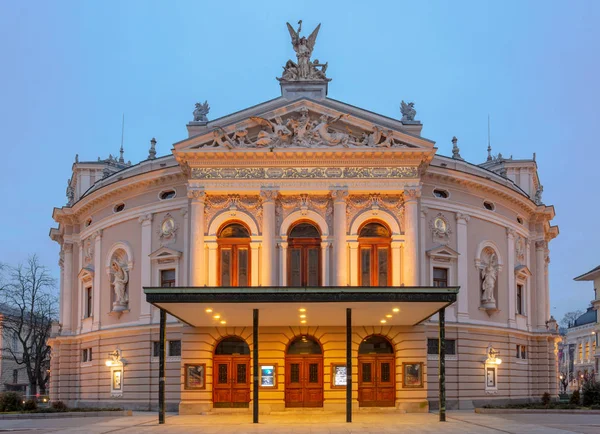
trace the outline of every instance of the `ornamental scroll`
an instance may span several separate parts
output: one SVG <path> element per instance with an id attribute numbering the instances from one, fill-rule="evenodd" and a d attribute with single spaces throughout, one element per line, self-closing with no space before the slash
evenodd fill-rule
<path id="1" fill-rule="evenodd" d="M 233 219 L 239 209 L 247 213 L 256 221 L 258 228 L 262 228 L 262 203 L 259 195 L 241 195 L 233 194 L 231 195 L 207 195 L 205 203 L 205 232 L 207 232 L 213 219 L 219 214 L 223 212 L 229 212 Z"/>
<path id="2" fill-rule="evenodd" d="M 347 198 L 346 215 L 346 230 L 349 231 L 352 223 L 356 216 L 365 210 L 370 209 L 376 213 L 379 209 L 387 210 L 397 221 L 402 231 L 404 227 L 404 201 L 402 195 L 382 195 L 378 193 L 373 193 L 366 195 L 351 195 Z"/>

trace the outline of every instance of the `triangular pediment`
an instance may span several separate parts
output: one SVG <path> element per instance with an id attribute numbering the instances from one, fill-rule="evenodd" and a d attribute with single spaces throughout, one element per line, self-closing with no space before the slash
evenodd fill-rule
<path id="1" fill-rule="evenodd" d="M 524 265 L 519 265 L 514 268 L 515 276 L 525 279 L 531 276 L 532 274 L 528 267 Z"/>
<path id="2" fill-rule="evenodd" d="M 161 247 L 149 255 L 150 260 L 169 259 L 179 258 L 183 254 L 180 251 L 168 248 L 169 247 Z"/>
<path id="3" fill-rule="evenodd" d="M 279 98 L 260 105 L 208 122 L 190 128 L 191 137 L 174 145 L 175 154 L 194 151 L 212 154 L 222 152 L 234 153 L 239 152 L 274 152 L 282 150 L 297 151 L 339 149 L 350 151 L 418 151 L 434 154 L 434 143 L 419 136 L 420 123 L 416 131 L 413 125 L 405 125 L 399 120 L 376 114 L 335 100 L 325 99 L 317 101 L 307 98 L 290 101 L 284 98 Z"/>
<path id="4" fill-rule="evenodd" d="M 78 279 L 81 280 L 89 280 L 93 279 L 94 275 L 94 269 L 91 267 L 83 267 L 78 274 Z"/>
<path id="5" fill-rule="evenodd" d="M 428 250 L 426 252 L 429 257 L 434 258 L 440 260 L 454 260 L 458 258 L 460 254 L 446 245 L 442 245 L 435 247 Z"/>

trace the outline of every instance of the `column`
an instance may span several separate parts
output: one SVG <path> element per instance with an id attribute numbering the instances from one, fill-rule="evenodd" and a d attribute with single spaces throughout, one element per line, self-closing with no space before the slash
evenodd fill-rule
<path id="1" fill-rule="evenodd" d="M 259 322 L 259 309 L 253 309 L 253 423 L 259 423 L 259 353 L 258 355 L 259 347 L 259 336 L 258 332 Z"/>
<path id="2" fill-rule="evenodd" d="M 537 310 L 536 314 L 537 322 L 536 326 L 539 328 L 544 328 L 547 319 L 546 314 L 546 305 L 545 294 L 546 290 L 545 279 L 545 252 L 547 244 L 546 241 L 541 240 L 535 242 L 536 254 L 536 306 Z"/>
<path id="3" fill-rule="evenodd" d="M 262 199 L 263 215 L 262 237 L 263 241 L 262 246 L 262 262 L 261 266 L 262 272 L 262 286 L 276 286 L 276 277 L 274 264 L 276 263 L 275 250 L 275 202 L 278 192 L 277 190 L 267 189 L 261 188 L 260 195 Z"/>
<path id="4" fill-rule="evenodd" d="M 190 286 L 198 287 L 206 285 L 206 280 L 204 274 L 204 218 L 205 198 L 206 194 L 202 188 L 188 185 L 188 197 L 190 200 L 190 206 L 191 210 L 190 215 L 191 220 L 190 229 L 190 237 L 191 243 L 189 252 L 190 258 Z M 213 274 L 212 270 L 216 271 L 216 267 L 210 271 L 209 276 Z"/>
<path id="5" fill-rule="evenodd" d="M 77 292 L 77 297 L 74 298 L 77 300 L 77 314 L 74 331 L 77 333 L 81 333 L 82 320 L 83 316 L 84 304 L 83 287 L 81 282 L 78 278 L 75 285 Z M 77 243 L 78 249 L 78 267 L 81 269 L 83 266 L 83 240 L 81 240 Z"/>
<path id="6" fill-rule="evenodd" d="M 446 353 L 445 332 L 445 308 L 442 308 L 439 312 L 439 375 L 438 373 L 439 381 L 439 422 L 446 422 L 446 397 L 445 374 L 445 357 Z"/>
<path id="7" fill-rule="evenodd" d="M 72 289 L 73 285 L 72 279 L 73 271 L 73 244 L 65 242 L 63 245 L 64 255 L 64 281 L 63 290 L 64 292 L 62 302 L 63 300 L 62 334 L 71 334 L 72 330 L 72 303 L 73 293 Z"/>
<path id="8" fill-rule="evenodd" d="M 346 199 L 348 195 L 348 191 L 346 187 L 341 188 L 337 188 L 331 191 L 334 209 L 333 214 L 334 237 L 333 242 L 333 257 L 334 261 L 333 266 L 334 272 L 332 275 L 333 286 L 347 286 L 347 257 L 346 234 L 347 230 L 346 215 Z"/>
<path id="9" fill-rule="evenodd" d="M 525 298 L 526 302 L 527 324 L 527 330 L 531 332 L 531 327 L 535 325 L 535 320 L 532 316 L 532 286 L 532 277 L 528 277 L 526 283 L 526 294 Z M 529 239 L 525 239 L 526 253 L 526 264 L 529 270 L 531 270 L 531 247 Z"/>
<path id="10" fill-rule="evenodd" d="M 547 321 L 550 317 L 550 305 L 549 282 L 549 266 L 550 262 L 549 251 L 548 247 L 546 247 L 545 252 L 545 266 L 544 271 L 545 291 L 545 317 Z"/>
<path id="11" fill-rule="evenodd" d="M 358 247 L 359 245 L 357 239 L 348 243 L 349 248 L 350 264 L 349 269 L 350 267 L 350 286 L 359 286 L 359 266 Z M 392 261 L 394 256 L 392 255 Z M 334 278 L 336 276 L 331 276 Z"/>
<path id="12" fill-rule="evenodd" d="M 147 302 L 143 288 L 152 286 L 151 265 L 151 261 L 149 255 L 151 254 L 152 234 L 152 223 L 153 215 L 150 213 L 140 216 L 138 220 L 141 224 L 141 256 L 140 260 L 141 266 L 141 283 L 142 287 L 140 293 L 140 321 L 143 323 L 150 322 L 151 305 Z"/>
<path id="13" fill-rule="evenodd" d="M 418 278 L 419 268 L 418 251 L 419 235 L 418 226 L 419 228 L 418 215 L 418 199 L 421 193 L 421 186 L 407 186 L 404 191 L 405 221 L 405 246 L 404 263 L 405 261 L 404 284 L 407 286 L 419 286 Z"/>
<path id="14" fill-rule="evenodd" d="M 93 235 L 95 244 L 94 249 L 94 271 L 93 294 L 93 317 L 92 330 L 98 330 L 101 325 L 100 309 L 101 305 L 101 275 L 103 274 L 102 263 L 102 251 L 101 247 L 102 243 L 102 230 L 99 230 Z"/>
<path id="15" fill-rule="evenodd" d="M 392 286 L 401 286 L 401 242 L 397 241 L 391 241 L 391 251 L 392 269 Z"/>
<path id="16" fill-rule="evenodd" d="M 329 286 L 329 250 L 330 242 L 321 242 L 321 260 L 322 286 Z"/>
<path id="17" fill-rule="evenodd" d="M 470 215 L 459 213 L 456 214 L 457 230 L 457 251 L 459 254 L 457 262 L 457 282 L 460 288 L 457 298 L 458 304 L 458 313 L 457 318 L 459 322 L 468 320 L 469 316 L 468 303 L 468 240 L 467 225 L 470 219 Z"/>
<path id="18" fill-rule="evenodd" d="M 508 252 L 507 256 L 508 276 L 508 326 L 514 328 L 516 327 L 516 295 L 515 276 L 514 272 L 515 266 L 515 231 L 510 228 L 506 228 Z"/>
<path id="19" fill-rule="evenodd" d="M 420 261 L 422 265 L 421 267 L 420 282 L 425 285 L 428 280 L 428 267 L 426 266 L 427 262 L 426 247 L 426 240 L 425 236 L 420 236 Z M 426 218 L 429 211 L 429 208 L 422 206 L 420 212 L 420 228 L 427 228 Z"/>
<path id="20" fill-rule="evenodd" d="M 207 243 L 208 251 L 208 280 L 207 282 L 208 286 L 213 287 L 217 286 L 217 259 L 217 250 L 218 246 L 215 240 L 214 242 Z M 251 270 L 254 272 L 254 260 L 252 264 L 253 269 Z M 252 242 L 251 245 L 252 248 Z M 254 277 L 251 278 L 254 279 Z"/>
<path id="21" fill-rule="evenodd" d="M 353 389 L 352 384 L 352 366 L 353 362 L 352 357 L 352 309 L 347 307 L 346 312 L 346 366 L 347 370 L 346 375 L 347 380 L 346 391 L 346 422 L 351 424 L 352 420 L 352 393 Z"/>
<path id="22" fill-rule="evenodd" d="M 250 285 L 255 287 L 259 286 L 260 278 L 260 246 L 261 242 L 253 240 L 250 244 L 251 253 L 251 280 Z M 216 264 L 217 259 L 216 258 L 217 253 L 215 249 L 214 256 L 214 268 L 210 268 L 215 270 L 214 275 L 217 269 Z M 209 280 L 212 273 L 212 272 L 209 272 Z M 211 263 L 209 257 L 209 265 Z M 209 252 L 210 255 L 210 249 Z"/>
<path id="23" fill-rule="evenodd" d="M 279 286 L 283 287 L 287 286 L 287 254 L 288 242 L 283 242 L 279 243 L 280 257 L 280 264 L 281 272 L 279 282 Z"/>
<path id="24" fill-rule="evenodd" d="M 182 262 L 180 265 L 182 269 L 180 273 L 182 280 L 182 286 L 189 286 L 190 267 L 189 256 L 189 217 L 188 208 L 182 208 L 180 211 L 183 218 L 183 244 L 184 257 Z"/>
<path id="25" fill-rule="evenodd" d="M 166 311 L 160 308 L 160 317 L 159 340 L 159 390 L 158 394 L 159 408 L 159 424 L 165 424 L 165 419 L 166 408 L 165 403 L 165 389 L 166 345 Z"/>

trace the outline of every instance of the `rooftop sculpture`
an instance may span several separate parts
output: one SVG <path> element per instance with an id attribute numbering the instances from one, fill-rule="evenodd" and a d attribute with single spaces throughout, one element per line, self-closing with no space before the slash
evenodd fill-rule
<path id="1" fill-rule="evenodd" d="M 302 25 L 302 19 L 298 23 L 299 26 L 297 31 L 288 23 L 286 23 L 291 37 L 293 47 L 297 57 L 297 64 L 290 59 L 283 68 L 284 70 L 281 78 L 277 79 L 281 81 L 331 81 L 325 75 L 328 63 L 321 64 L 317 58 L 311 62 L 311 57 L 320 27 L 320 23 L 308 37 L 300 36 Z"/>

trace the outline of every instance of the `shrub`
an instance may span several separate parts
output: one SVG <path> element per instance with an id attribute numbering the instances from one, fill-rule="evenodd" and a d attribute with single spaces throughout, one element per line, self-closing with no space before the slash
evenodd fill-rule
<path id="1" fill-rule="evenodd" d="M 551 401 L 551 397 L 549 393 L 548 392 L 544 392 L 543 396 L 542 394 L 541 402 L 544 406 L 548 407 Z"/>
<path id="2" fill-rule="evenodd" d="M 21 411 L 23 403 L 22 401 L 22 397 L 19 393 L 15 392 L 3 392 L 0 396 L 0 411 L 2 412 Z"/>
<path id="3" fill-rule="evenodd" d="M 51 407 L 53 409 L 60 412 L 64 412 L 68 409 L 65 403 L 61 401 L 54 401 L 56 402 L 52 402 Z"/>
<path id="4" fill-rule="evenodd" d="M 593 381 L 589 381 L 584 384 L 582 390 L 583 394 L 582 399 L 582 404 L 585 406 L 590 406 L 595 404 L 600 405 L 600 382 Z"/>
<path id="5" fill-rule="evenodd" d="M 581 398 L 580 397 L 580 392 L 577 390 L 575 390 L 571 396 L 569 402 L 570 404 L 579 405 L 580 405 Z"/>
<path id="6" fill-rule="evenodd" d="M 32 399 L 28 399 L 23 405 L 23 410 L 26 411 L 32 411 L 37 410 L 38 406 L 36 401 Z"/>

